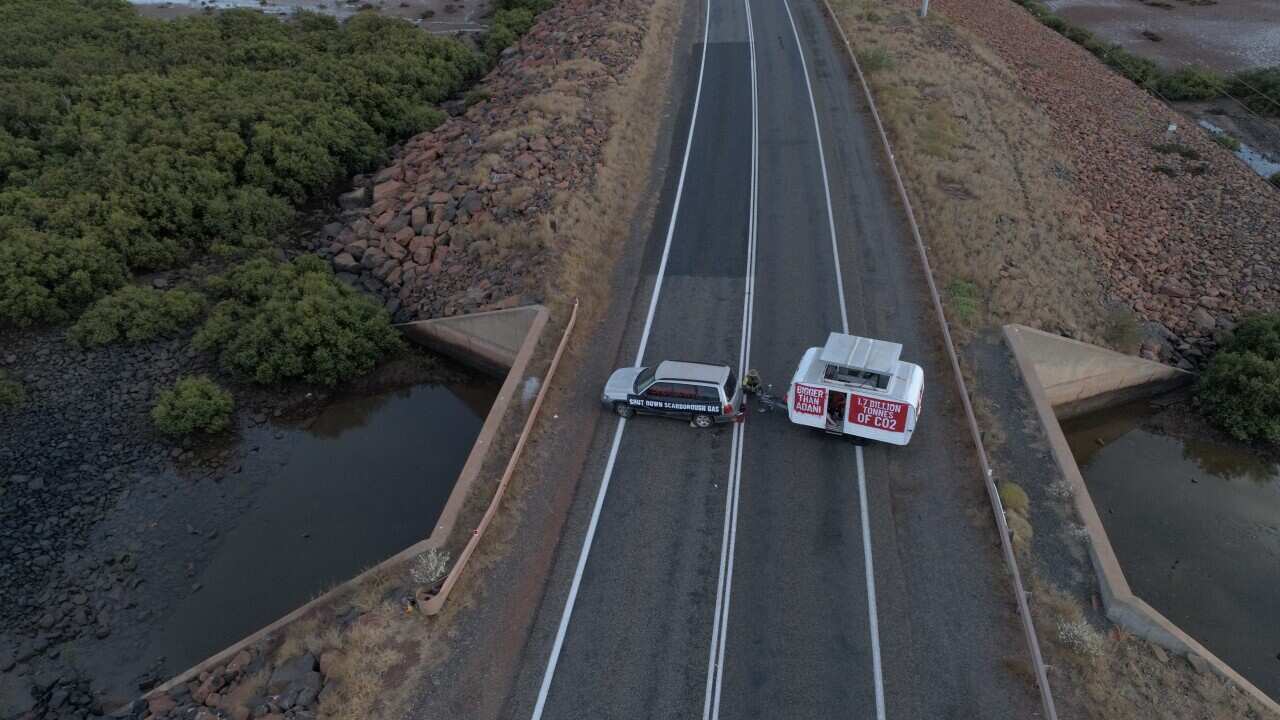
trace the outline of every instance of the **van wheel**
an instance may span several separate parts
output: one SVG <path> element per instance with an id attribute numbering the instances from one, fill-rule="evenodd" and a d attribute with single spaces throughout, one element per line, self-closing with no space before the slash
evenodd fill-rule
<path id="1" fill-rule="evenodd" d="M 634 408 L 626 403 L 619 402 L 614 404 L 614 408 L 617 415 L 623 418 L 630 418 L 634 416 L 635 412 Z"/>
<path id="2" fill-rule="evenodd" d="M 713 424 L 713 420 L 710 415 L 702 414 L 693 415 L 693 423 L 696 427 L 704 429 L 711 427 Z"/>

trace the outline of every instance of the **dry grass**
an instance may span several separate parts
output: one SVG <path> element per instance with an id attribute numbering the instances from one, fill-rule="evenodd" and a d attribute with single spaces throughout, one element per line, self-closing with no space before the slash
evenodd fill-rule
<path id="1" fill-rule="evenodd" d="M 585 106 L 585 102 L 582 98 L 575 95 L 557 91 L 551 91 L 530 96 L 520 103 L 520 107 L 531 112 L 539 113 L 549 121 L 554 121 L 558 120 L 563 123 L 568 123 L 574 120 Z M 563 80 L 557 83 L 571 82 Z"/>
<path id="2" fill-rule="evenodd" d="M 1031 584 L 1033 613 L 1040 631 L 1042 650 L 1049 665 L 1060 716 L 1105 720 L 1205 720 L 1274 719 L 1275 715 L 1216 675 L 1196 673 L 1184 658 L 1173 656 L 1141 639 L 1115 629 L 1104 635 L 1093 630 L 1083 642 L 1072 630 L 1062 634 L 1056 628 L 1082 623 L 1089 627 L 1078 602 L 1067 593 L 1033 579 Z"/>
<path id="3" fill-rule="evenodd" d="M 933 266 L 941 288 L 959 282 L 975 285 L 974 301 L 959 324 L 974 330 L 996 323 L 1018 322 L 1096 342 L 1107 342 L 1104 289 L 1089 250 L 1093 237 L 1102 229 L 1083 225 L 1066 155 L 1059 152 L 1046 115 L 1036 109 L 1021 95 L 1010 69 L 969 34 L 952 26 L 937 12 L 923 21 L 902 6 L 867 0 L 834 0 L 833 4 L 856 49 L 874 68 L 868 75 L 929 244 Z"/>
<path id="4" fill-rule="evenodd" d="M 577 77 L 588 78 L 599 76 L 606 72 L 605 65 L 592 58 L 575 58 L 540 68 L 547 78 L 555 80 Z"/>
<path id="5" fill-rule="evenodd" d="M 488 153 L 502 149 L 505 146 L 522 138 L 527 139 L 545 133 L 550 124 L 543 119 L 539 118 L 531 118 L 530 121 L 520 126 L 494 132 L 484 139 L 481 145 Z"/>

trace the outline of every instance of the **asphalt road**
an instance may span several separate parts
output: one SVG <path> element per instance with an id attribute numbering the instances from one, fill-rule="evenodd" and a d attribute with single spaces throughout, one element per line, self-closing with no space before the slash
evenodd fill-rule
<path id="1" fill-rule="evenodd" d="M 788 424 L 784 412 L 753 413 L 745 424 L 701 431 L 675 420 L 647 417 L 623 421 L 602 410 L 594 428 L 593 449 L 504 716 L 515 718 L 1019 718 L 1037 716 L 1034 688 L 1009 669 L 1027 658 L 978 470 L 901 211 L 892 200 L 869 117 L 849 80 L 849 67 L 813 0 L 713 0 L 690 10 L 704 14 L 705 42 L 685 49 L 695 63 L 673 146 L 675 157 L 618 366 L 681 358 L 756 368 L 782 392 L 803 351 L 837 330 L 902 342 L 905 358 L 925 367 L 925 409 L 910 446 L 855 445 Z"/>

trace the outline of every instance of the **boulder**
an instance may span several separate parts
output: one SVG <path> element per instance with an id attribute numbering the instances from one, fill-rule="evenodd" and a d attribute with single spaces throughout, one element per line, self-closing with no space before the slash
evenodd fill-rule
<path id="1" fill-rule="evenodd" d="M 309 674 L 314 673 L 319 679 L 317 658 L 309 652 L 289 659 L 279 664 L 272 673 L 268 682 L 267 689 L 268 694 L 277 694 L 282 693 L 292 684 L 300 682 L 309 677 Z"/>
<path id="2" fill-rule="evenodd" d="M 375 185 L 373 192 L 373 200 L 375 203 L 383 199 L 387 199 L 397 197 L 404 188 L 404 184 L 397 180 L 389 180 Z"/>
<path id="3" fill-rule="evenodd" d="M 411 225 L 414 232 L 420 234 L 427 223 L 428 219 L 427 208 L 420 206 L 414 208 L 411 213 Z"/>
<path id="4" fill-rule="evenodd" d="M 350 252 L 345 252 L 340 253 L 334 258 L 333 263 L 336 271 L 341 272 L 351 272 L 357 270 L 361 265 Z"/>
<path id="5" fill-rule="evenodd" d="M 148 709 L 151 714 L 157 716 L 162 716 L 170 712 L 176 708 L 177 704 L 169 695 L 161 693 L 147 699 Z"/>
<path id="6" fill-rule="evenodd" d="M 1191 315 L 1191 319 L 1195 326 L 1202 331 L 1207 332 L 1213 330 L 1217 324 L 1215 318 L 1203 308 L 1198 307 Z"/>

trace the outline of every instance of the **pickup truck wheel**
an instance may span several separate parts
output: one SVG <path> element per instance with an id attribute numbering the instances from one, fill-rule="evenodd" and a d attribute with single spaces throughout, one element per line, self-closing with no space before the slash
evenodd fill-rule
<path id="1" fill-rule="evenodd" d="M 635 412 L 634 408 L 626 403 L 619 402 L 614 404 L 614 409 L 617 415 L 624 418 L 630 418 L 634 416 Z"/>
<path id="2" fill-rule="evenodd" d="M 693 423 L 696 427 L 704 429 L 712 426 L 713 420 L 710 415 L 702 414 L 693 415 Z"/>

